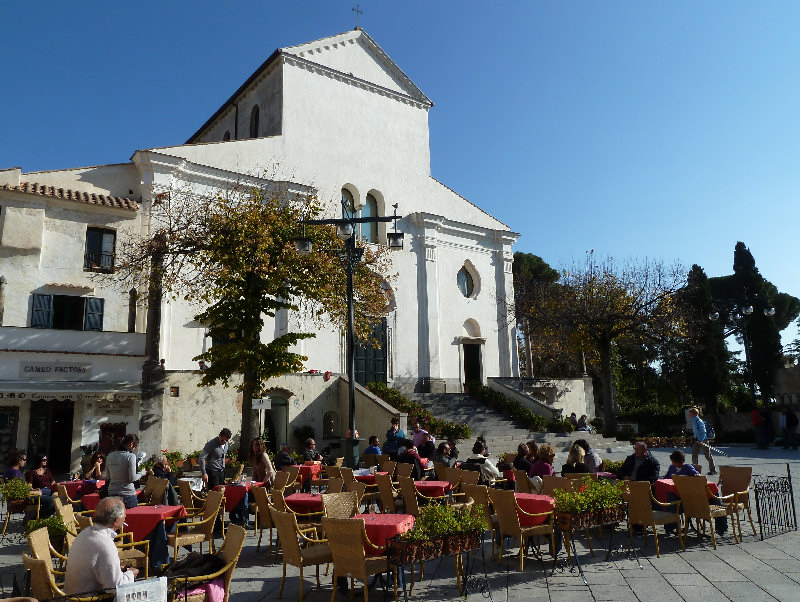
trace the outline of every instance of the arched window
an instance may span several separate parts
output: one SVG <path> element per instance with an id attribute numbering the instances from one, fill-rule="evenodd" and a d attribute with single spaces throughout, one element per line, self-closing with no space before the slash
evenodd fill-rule
<path id="1" fill-rule="evenodd" d="M 230 131 L 228 130 L 226 130 L 223 136 L 223 141 L 230 141 L 231 137 Z"/>
<path id="2" fill-rule="evenodd" d="M 360 235 L 367 241 L 373 243 L 377 243 L 378 241 L 377 223 L 365 223 L 361 225 Z M 378 213 L 378 208 L 377 201 L 372 194 L 367 194 L 365 206 L 361 208 L 361 217 L 377 217 Z"/>
<path id="3" fill-rule="evenodd" d="M 338 429 L 338 415 L 332 411 L 324 413 L 323 420 L 323 439 L 336 438 L 339 436 Z"/>
<path id="4" fill-rule="evenodd" d="M 466 297 L 471 297 L 474 292 L 474 282 L 472 276 L 466 267 L 462 267 L 457 274 L 457 285 L 462 294 Z"/>
<path id="5" fill-rule="evenodd" d="M 354 207 L 355 203 L 353 195 L 351 191 L 346 188 L 342 188 L 341 192 L 343 205 L 342 212 L 342 217 L 346 219 L 353 217 L 358 217 Z"/>
<path id="6" fill-rule="evenodd" d="M 259 134 L 259 109 L 258 105 L 253 107 L 251 112 L 250 123 L 250 138 L 257 138 Z"/>

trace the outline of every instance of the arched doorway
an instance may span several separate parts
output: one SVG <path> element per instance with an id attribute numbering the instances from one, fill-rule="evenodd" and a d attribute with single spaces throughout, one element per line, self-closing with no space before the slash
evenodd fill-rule
<path id="1" fill-rule="evenodd" d="M 474 319 L 467 319 L 463 325 L 463 334 L 460 341 L 462 349 L 462 382 L 465 384 L 473 382 L 483 382 L 482 347 L 485 343 L 485 339 L 481 337 L 481 331 L 480 326 Z"/>

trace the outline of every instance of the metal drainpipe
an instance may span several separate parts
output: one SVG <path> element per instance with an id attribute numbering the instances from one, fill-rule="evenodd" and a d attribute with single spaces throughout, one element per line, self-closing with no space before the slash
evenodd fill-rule
<path id="1" fill-rule="evenodd" d="M 7 281 L 4 276 L 0 276 L 0 326 L 2 326 L 3 322 L 4 307 L 5 297 L 5 286 Z"/>

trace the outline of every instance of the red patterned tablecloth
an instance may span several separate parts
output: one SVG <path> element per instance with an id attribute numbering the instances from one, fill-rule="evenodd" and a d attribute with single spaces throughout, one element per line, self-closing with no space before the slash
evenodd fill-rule
<path id="1" fill-rule="evenodd" d="M 549 496 L 536 494 L 522 493 L 515 493 L 515 498 L 520 509 L 530 514 L 535 514 L 553 511 L 555 505 L 554 499 Z M 548 517 L 532 517 L 518 512 L 521 526 L 526 527 L 537 525 L 546 521 Z"/>
<path id="2" fill-rule="evenodd" d="M 246 493 L 253 487 L 263 486 L 263 482 L 246 482 L 248 483 L 225 485 L 225 510 L 229 512 L 235 509 Z M 214 491 L 218 490 L 220 486 L 215 486 Z"/>
<path id="3" fill-rule="evenodd" d="M 353 518 L 365 520 L 365 529 L 370 542 L 376 545 L 385 546 L 387 540 L 399 534 L 404 533 L 413 528 L 414 522 L 414 516 L 405 514 L 356 514 Z M 365 552 L 370 556 L 383 555 L 385 550 L 372 547 L 365 542 Z"/>
<path id="4" fill-rule="evenodd" d="M 428 481 L 415 481 L 416 490 L 423 495 L 430 497 L 435 497 L 444 496 L 452 487 L 450 482 L 445 481 L 426 480 Z"/>
<path id="5" fill-rule="evenodd" d="M 661 502 L 665 502 L 669 501 L 669 493 L 673 493 L 677 498 L 681 497 L 677 494 L 677 489 L 672 479 L 660 479 L 655 481 L 654 488 L 655 497 Z M 718 484 L 710 481 L 707 483 L 711 493 L 715 496 L 719 494 Z"/>
<path id="6" fill-rule="evenodd" d="M 188 515 L 183 505 L 175 506 L 157 505 L 155 506 L 138 506 L 133 508 L 127 509 L 126 514 L 124 532 L 132 532 L 135 541 L 143 541 L 161 520 L 179 519 Z"/>
<path id="7" fill-rule="evenodd" d="M 388 475 L 388 472 L 377 472 L 374 474 L 354 475 L 354 477 L 357 481 L 362 482 L 368 485 L 375 485 L 376 483 L 375 474 L 381 475 Z"/>
<path id="8" fill-rule="evenodd" d="M 290 508 L 296 512 L 305 514 L 315 512 L 321 512 L 323 507 L 322 504 L 322 499 L 320 494 L 300 493 L 296 493 L 290 495 L 285 498 L 285 502 Z"/>
<path id="9" fill-rule="evenodd" d="M 70 498 L 75 499 L 82 495 L 94 493 L 105 484 L 105 480 L 77 480 L 73 481 L 58 482 L 57 485 L 64 485 Z"/>
<path id="10" fill-rule="evenodd" d="M 299 468 L 299 478 L 302 484 L 310 477 L 313 479 L 317 478 L 322 468 L 322 464 L 316 464 L 314 465 L 301 465 Z"/>

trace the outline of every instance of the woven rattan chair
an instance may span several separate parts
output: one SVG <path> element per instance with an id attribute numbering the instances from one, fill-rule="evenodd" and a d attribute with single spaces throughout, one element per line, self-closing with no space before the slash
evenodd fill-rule
<path id="1" fill-rule="evenodd" d="M 446 470 L 448 467 L 444 462 L 434 461 L 434 470 L 437 480 L 446 480 Z"/>
<path id="2" fill-rule="evenodd" d="M 340 467 L 340 471 L 341 477 L 344 481 L 345 487 L 347 487 L 349 483 L 355 482 L 356 481 L 353 470 L 352 468 L 344 467 Z"/>
<path id="3" fill-rule="evenodd" d="M 324 516 L 331 518 L 351 518 L 358 513 L 359 507 L 359 499 L 357 491 L 340 493 L 322 494 L 322 500 Z"/>
<path id="4" fill-rule="evenodd" d="M 500 543 L 500 550 L 498 556 L 498 563 L 502 562 L 504 540 L 502 536 L 510 536 L 520 539 L 519 557 L 520 561 L 520 572 L 524 569 L 524 553 L 526 546 L 526 539 L 531 536 L 549 536 L 551 541 L 551 549 L 555 555 L 555 544 L 553 522 L 553 511 L 542 513 L 532 514 L 520 509 L 515 499 L 513 491 L 493 489 L 488 493 L 497 515 L 499 528 L 501 536 Z M 518 512 L 530 516 L 542 516 L 547 517 L 545 522 L 539 525 L 525 527 L 521 526 Z"/>
<path id="5" fill-rule="evenodd" d="M 358 497 L 358 506 L 360 507 L 362 501 L 366 494 L 367 486 L 366 484 L 354 480 L 350 482 L 345 482 L 345 487 L 348 492 L 356 493 Z"/>
<path id="6" fill-rule="evenodd" d="M 27 537 L 28 544 L 32 557 L 41 560 L 47 561 L 52 568 L 54 560 L 58 562 L 59 566 L 65 567 L 67 556 L 63 555 L 54 549 L 51 544 L 47 528 L 42 527 L 29 533 Z M 63 582 L 65 571 L 61 570 L 52 569 L 54 578 L 58 581 Z"/>
<path id="7" fill-rule="evenodd" d="M 391 475 L 384 475 L 376 474 L 375 476 L 381 508 L 383 513 L 397 513 L 398 504 L 402 504 L 399 493 L 395 490 L 391 479 Z"/>
<path id="8" fill-rule="evenodd" d="M 323 514 L 323 512 L 298 513 L 294 511 L 286 504 L 283 492 L 273 490 L 272 497 L 273 507 L 281 512 L 287 512 L 294 515 L 303 532 L 317 531 L 319 526 L 319 519 Z"/>
<path id="9" fill-rule="evenodd" d="M 364 601 L 368 602 L 368 586 L 367 581 L 369 576 L 388 571 L 390 567 L 386 556 L 367 557 L 365 553 L 365 543 L 379 550 L 386 546 L 377 546 L 369 540 L 365 528 L 365 521 L 361 519 L 341 519 L 323 518 L 322 523 L 327 536 L 333 563 L 333 578 L 335 583 L 337 577 L 349 577 L 351 581 L 351 595 L 352 593 L 352 579 L 358 579 L 364 582 Z M 393 569 L 394 575 L 394 592 L 397 597 L 397 584 L 396 569 Z M 331 597 L 331 601 L 335 600 L 336 590 L 334 587 Z"/>
<path id="10" fill-rule="evenodd" d="M 67 596 L 56 582 L 51 563 L 45 560 L 36 559 L 23 553 L 22 556 L 25 569 L 30 571 L 30 576 L 31 594 L 38 600 L 47 600 L 58 597 L 59 599 L 66 600 L 73 602 L 94 602 L 98 600 L 111 599 L 115 598 L 115 592 L 99 592 L 90 596 Z"/>
<path id="11" fill-rule="evenodd" d="M 681 546 L 685 550 L 681 529 L 680 501 L 661 503 L 653 497 L 650 484 L 646 481 L 625 481 L 627 490 L 623 495 L 628 504 L 628 528 L 632 538 L 632 525 L 639 525 L 644 527 L 644 543 L 647 544 L 647 527 L 651 527 L 654 535 L 657 557 L 660 557 L 660 549 L 657 529 L 657 525 L 675 524 Z M 675 508 L 671 511 L 653 509 L 653 503 L 663 508 Z"/>
<path id="12" fill-rule="evenodd" d="M 364 453 L 362 456 L 366 467 L 378 466 L 378 462 L 379 454 L 373 454 Z"/>
<path id="13" fill-rule="evenodd" d="M 299 600 L 302 602 L 304 582 L 303 568 L 309 566 L 316 566 L 317 587 L 320 587 L 319 574 L 319 565 L 330 563 L 332 559 L 331 552 L 326 540 L 309 537 L 312 533 L 304 529 L 300 529 L 295 517 L 291 512 L 281 512 L 273 509 L 272 514 L 274 522 L 278 532 L 278 536 L 283 553 L 283 569 L 280 589 L 278 598 L 282 597 L 286 576 L 286 564 L 298 567 L 300 572 L 300 591 Z M 308 545 L 301 548 L 300 541 Z"/>
<path id="14" fill-rule="evenodd" d="M 705 535 L 705 523 L 709 522 L 713 546 L 716 550 L 716 537 L 713 519 L 731 516 L 731 526 L 734 537 L 734 541 L 738 543 L 735 526 L 732 521 L 734 511 L 733 494 L 723 497 L 713 496 L 708 488 L 706 476 L 680 476 L 674 475 L 673 480 L 684 508 L 685 521 L 684 526 L 684 540 L 687 536 L 689 520 L 693 518 L 698 522 L 702 521 L 702 531 Z M 719 500 L 723 505 L 719 506 L 710 504 L 709 499 Z"/>
<path id="15" fill-rule="evenodd" d="M 332 478 L 342 478 L 341 473 L 341 467 L 337 465 L 331 465 L 326 467 L 326 471 L 329 479 Z"/>
<path id="16" fill-rule="evenodd" d="M 417 497 L 418 493 L 411 477 L 399 477 L 400 493 L 403 499 L 405 506 L 405 513 L 410 514 L 416 517 L 419 515 L 419 507 Z"/>
<path id="17" fill-rule="evenodd" d="M 273 481 L 271 492 L 282 491 L 286 490 L 289 483 L 290 474 L 286 471 L 282 471 L 277 473 Z"/>
<path id="18" fill-rule="evenodd" d="M 178 480 L 178 492 L 180 501 L 186 510 L 189 519 L 193 519 L 202 515 L 205 499 L 195 494 L 191 487 L 190 482 L 185 480 Z"/>
<path id="19" fill-rule="evenodd" d="M 300 469 L 299 465 L 291 465 L 286 467 L 284 471 L 288 474 L 288 479 L 286 488 L 284 488 L 284 494 L 288 489 L 290 492 L 299 491 L 301 487 L 299 480 L 299 473 Z"/>
<path id="20" fill-rule="evenodd" d="M 460 484 L 462 491 L 465 485 L 477 485 L 481 476 L 479 471 L 462 470 L 460 477 Z"/>
<path id="21" fill-rule="evenodd" d="M 80 504 L 80 500 L 73 500 L 69 495 L 65 485 L 61 484 L 56 484 L 58 500 L 59 499 L 63 505 L 71 505 L 74 507 L 78 504 Z"/>
<path id="22" fill-rule="evenodd" d="M 166 491 L 169 485 L 169 480 L 152 476 L 148 478 L 145 490 L 140 495 L 138 499 L 138 505 L 157 505 L 164 504 L 164 499 Z"/>
<path id="23" fill-rule="evenodd" d="M 221 507 L 223 496 L 221 491 L 210 491 L 206 498 L 202 519 L 195 522 L 179 523 L 175 525 L 175 532 L 167 535 L 168 545 L 174 547 L 174 560 L 177 560 L 178 547 L 200 543 L 200 552 L 202 553 L 202 543 L 208 541 L 210 552 L 214 554 L 215 548 L 213 532 L 216 519 Z"/>
<path id="24" fill-rule="evenodd" d="M 390 478 L 394 478 L 397 465 L 397 463 L 393 461 L 387 456 L 385 461 L 381 465 L 380 472 L 387 472 Z"/>
<path id="25" fill-rule="evenodd" d="M 398 481 L 402 477 L 411 477 L 414 467 L 414 465 L 409 463 L 397 463 L 396 466 L 395 475 Z"/>
<path id="26" fill-rule="evenodd" d="M 341 493 L 344 487 L 344 483 L 343 479 L 339 478 L 332 477 L 327 480 L 327 486 L 325 492 L 332 494 L 337 493 Z"/>
<path id="27" fill-rule="evenodd" d="M 467 484 L 462 487 L 467 496 L 473 500 L 474 504 L 481 507 L 487 522 L 490 528 L 492 547 L 492 557 L 494 556 L 495 550 L 495 540 L 494 533 L 499 524 L 497 515 L 492 512 L 489 496 L 488 487 L 484 485 L 471 484 Z"/>
<path id="28" fill-rule="evenodd" d="M 568 478 L 556 476 L 542 476 L 542 487 L 541 494 L 545 495 L 552 496 L 555 489 L 569 490 L 571 485 Z"/>
<path id="29" fill-rule="evenodd" d="M 740 541 L 743 537 L 741 528 L 740 513 L 746 511 L 754 536 L 756 532 L 751 514 L 749 489 L 752 477 L 752 467 L 748 466 L 731 466 L 728 465 L 719 467 L 719 482 L 721 494 L 725 496 L 732 495 Z"/>
<path id="30" fill-rule="evenodd" d="M 530 479 L 529 479 L 526 471 L 519 469 L 514 469 L 515 478 L 516 486 L 516 491 L 522 493 L 535 493 L 532 486 Z"/>
<path id="31" fill-rule="evenodd" d="M 272 544 L 274 523 L 272 519 L 271 506 L 268 493 L 265 487 L 253 487 L 251 490 L 253 494 L 255 503 L 256 510 L 254 524 L 254 531 L 258 531 L 259 537 L 257 547 L 257 552 L 259 552 L 264 529 L 269 529 L 268 542 L 269 540 L 269 549 L 268 554 L 272 556 Z"/>
<path id="32" fill-rule="evenodd" d="M 223 602 L 228 602 L 230 594 L 230 586 L 235 569 L 239 559 L 246 535 L 245 529 L 235 524 L 229 526 L 223 544 L 215 554 L 224 564 L 223 568 L 214 573 L 192 577 L 181 577 L 179 583 L 191 588 L 198 583 L 205 583 L 217 578 L 223 578 L 224 594 Z M 182 602 L 210 602 L 207 593 L 189 595 L 185 598 L 181 595 L 178 599 Z"/>

